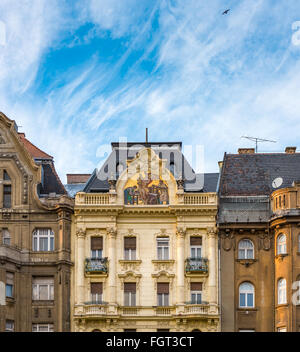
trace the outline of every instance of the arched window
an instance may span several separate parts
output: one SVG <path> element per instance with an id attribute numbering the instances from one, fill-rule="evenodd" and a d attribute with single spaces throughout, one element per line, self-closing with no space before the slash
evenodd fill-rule
<path id="1" fill-rule="evenodd" d="M 278 304 L 285 304 L 287 303 L 286 292 L 286 280 L 282 278 L 279 280 L 278 281 Z"/>
<path id="2" fill-rule="evenodd" d="M 247 239 L 246 239 L 239 241 L 239 245 L 238 258 L 241 259 L 254 259 L 254 247 L 253 242 Z"/>
<path id="3" fill-rule="evenodd" d="M 3 230 L 2 228 L 2 240 L 4 245 L 6 245 L 10 246 L 11 242 L 11 239 L 10 234 L 8 230 L 9 229 L 4 228 Z"/>
<path id="4" fill-rule="evenodd" d="M 286 254 L 286 236 L 284 234 L 280 234 L 277 238 L 277 254 Z"/>
<path id="5" fill-rule="evenodd" d="M 250 307 L 248 308 L 254 307 L 255 303 L 255 292 L 254 287 L 251 283 L 247 282 L 243 282 L 239 287 L 239 306 L 242 308 Z"/>

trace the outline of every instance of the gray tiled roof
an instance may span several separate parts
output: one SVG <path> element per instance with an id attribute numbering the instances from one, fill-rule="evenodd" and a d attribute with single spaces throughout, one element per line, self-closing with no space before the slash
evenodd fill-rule
<path id="1" fill-rule="evenodd" d="M 220 182 L 219 192 L 220 196 L 249 195 L 270 195 L 274 190 L 272 187 L 272 181 L 276 178 L 280 177 L 284 180 L 280 188 L 291 186 L 294 181 L 300 180 L 300 153 L 291 154 L 281 153 L 270 153 L 268 154 L 225 154 Z"/>
<path id="2" fill-rule="evenodd" d="M 73 198 L 74 196 L 75 198 L 76 193 L 82 191 L 84 189 L 85 185 L 85 183 L 79 183 L 75 184 L 68 184 L 64 185 L 66 190 L 67 191 L 69 196 Z"/>
<path id="3" fill-rule="evenodd" d="M 105 175 L 110 174 L 108 167 L 110 166 L 115 177 L 118 178 L 118 176 L 115 172 L 116 168 L 119 163 L 125 163 L 127 159 L 132 159 L 138 151 L 146 147 L 151 147 L 159 157 L 166 160 L 166 166 L 173 174 L 176 180 L 181 177 L 186 180 L 184 186 L 186 191 L 195 192 L 203 192 L 204 189 L 207 192 L 216 190 L 218 174 L 209 174 L 206 176 L 207 188 L 204 184 L 205 177 L 201 174 L 196 174 L 186 159 L 181 151 L 181 142 L 169 142 L 167 143 L 128 143 L 124 148 L 122 144 L 112 143 L 112 151 L 111 153 L 99 171 L 99 173 L 95 170 L 90 179 L 86 184 L 83 192 L 107 192 L 109 189 L 109 185 Z M 171 165 L 174 160 L 175 164 L 174 170 Z M 182 167 L 177 167 L 176 160 L 180 166 Z M 134 146 L 136 149 L 129 149 Z M 125 168 L 126 164 L 122 166 Z"/>

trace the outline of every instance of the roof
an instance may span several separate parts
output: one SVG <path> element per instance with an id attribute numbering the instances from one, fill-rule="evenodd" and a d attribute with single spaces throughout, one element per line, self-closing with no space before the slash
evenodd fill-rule
<path id="1" fill-rule="evenodd" d="M 52 160 L 54 158 L 37 147 L 26 138 L 25 133 L 18 133 L 20 140 L 23 144 L 26 149 L 29 153 L 34 159 L 48 159 Z"/>
<path id="2" fill-rule="evenodd" d="M 48 195 L 51 193 L 55 193 L 56 195 L 60 195 L 67 194 L 67 193 L 59 177 L 56 172 L 53 161 L 48 163 L 42 163 L 42 184 L 40 185 L 39 192 L 42 195 Z"/>
<path id="3" fill-rule="evenodd" d="M 219 174 L 215 173 L 209 174 L 196 174 L 184 156 L 181 150 L 182 142 L 173 142 L 137 143 L 129 142 L 131 143 L 112 143 L 112 152 L 106 160 L 100 170 L 95 169 L 93 173 L 83 189 L 84 192 L 109 192 L 109 186 L 108 179 L 112 174 L 117 180 L 119 176 L 117 170 L 117 166 L 121 164 L 125 169 L 126 165 L 126 161 L 135 157 L 139 150 L 146 148 L 150 148 L 162 159 L 166 160 L 166 166 L 173 175 L 175 179 L 183 178 L 185 180 L 184 187 L 186 192 L 215 192 L 217 187 L 218 179 Z"/>
<path id="4" fill-rule="evenodd" d="M 64 185 L 65 188 L 69 196 L 73 198 L 77 194 L 75 193 L 80 192 L 84 189 L 85 183 L 77 183 L 75 184 L 68 184 Z"/>
<path id="5" fill-rule="evenodd" d="M 220 180 L 219 194 L 221 197 L 232 196 L 252 196 L 269 195 L 275 190 L 272 186 L 272 182 L 277 178 L 282 178 L 282 184 L 278 187 L 276 189 L 290 187 L 294 181 L 300 180 L 300 153 L 289 154 L 285 153 L 258 153 L 256 154 L 225 154 L 223 164 Z"/>
<path id="6" fill-rule="evenodd" d="M 91 174 L 67 174 L 67 183 L 70 184 L 85 184 L 88 180 L 90 178 Z"/>

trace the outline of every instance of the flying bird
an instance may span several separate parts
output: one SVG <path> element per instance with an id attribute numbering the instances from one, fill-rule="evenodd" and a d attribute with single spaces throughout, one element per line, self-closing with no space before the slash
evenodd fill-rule
<path id="1" fill-rule="evenodd" d="M 222 14 L 223 15 L 225 15 L 229 13 L 230 9 L 225 10 Z"/>

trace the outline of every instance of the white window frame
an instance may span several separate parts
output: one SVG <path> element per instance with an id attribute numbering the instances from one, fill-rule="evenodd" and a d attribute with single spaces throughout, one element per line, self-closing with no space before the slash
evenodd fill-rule
<path id="1" fill-rule="evenodd" d="M 99 249 L 97 250 L 91 250 L 91 259 L 102 259 L 103 255 L 103 250 L 99 250 Z"/>
<path id="2" fill-rule="evenodd" d="M 244 282 L 240 284 L 239 289 L 239 307 L 242 308 L 254 308 L 255 306 L 255 288 L 253 284 L 249 282 Z M 241 303 L 241 296 L 242 294 L 245 295 L 245 306 L 242 306 Z M 253 305 L 249 305 L 248 301 L 249 299 L 249 295 L 251 295 L 253 296 L 252 301 L 253 301 Z"/>
<path id="3" fill-rule="evenodd" d="M 202 304 L 202 291 L 198 291 L 200 290 L 196 291 L 191 291 L 191 304 L 198 304 Z M 193 296 L 195 296 L 195 302 L 193 302 Z M 200 300 L 198 298 L 200 297 Z M 200 303 L 198 302 L 200 301 Z"/>
<path id="4" fill-rule="evenodd" d="M 91 302 L 94 303 L 102 303 L 103 301 L 103 293 L 92 294 L 91 292 Z"/>
<path id="5" fill-rule="evenodd" d="M 131 307 L 135 307 L 136 305 L 136 292 L 131 292 L 127 291 L 125 292 L 124 290 L 124 306 Z"/>
<path id="6" fill-rule="evenodd" d="M 2 243 L 5 245 L 10 246 L 11 244 L 11 238 L 9 230 L 7 228 L 3 228 L 2 231 Z"/>
<path id="7" fill-rule="evenodd" d="M 254 259 L 254 245 L 252 241 L 248 239 L 243 239 L 239 242 L 238 251 L 238 258 L 241 259 Z M 252 251 L 252 255 L 249 254 L 249 252 L 251 253 Z"/>
<path id="8" fill-rule="evenodd" d="M 136 249 L 126 248 L 124 248 L 124 259 L 127 260 L 136 260 Z"/>
<path id="9" fill-rule="evenodd" d="M 287 291 L 286 280 L 283 278 L 282 278 L 278 280 L 277 286 L 278 300 L 278 304 L 286 304 L 287 302 Z"/>
<path id="10" fill-rule="evenodd" d="M 12 320 L 6 320 L 5 325 L 5 331 L 8 332 L 14 332 L 14 321 Z M 11 324 L 11 326 L 8 326 L 8 324 Z"/>
<path id="11" fill-rule="evenodd" d="M 160 307 L 165 307 L 169 306 L 170 302 L 169 303 L 170 295 L 169 293 L 159 293 L 161 294 L 157 294 L 157 306 Z M 160 297 L 161 299 L 161 303 L 163 304 L 160 304 Z"/>
<path id="12" fill-rule="evenodd" d="M 46 278 L 40 277 L 38 277 L 33 279 L 32 288 L 32 300 L 37 301 L 53 301 L 54 299 L 54 278 L 50 278 L 44 277 Z M 47 299 L 45 299 L 41 298 L 40 288 L 44 286 L 47 287 Z"/>
<path id="13" fill-rule="evenodd" d="M 281 234 L 277 236 L 277 255 L 282 254 L 287 254 L 287 247 L 286 245 L 287 239 L 285 234 Z"/>
<path id="14" fill-rule="evenodd" d="M 33 241 L 32 245 L 33 251 L 42 252 L 50 252 L 55 250 L 55 245 L 54 232 L 49 228 L 38 228 L 34 230 L 33 235 Z M 41 248 L 41 242 L 42 238 L 44 241 L 46 238 L 47 242 L 47 249 L 45 250 Z"/>
<path id="15" fill-rule="evenodd" d="M 160 260 L 169 260 L 170 258 L 170 239 L 167 237 L 157 237 L 157 259 Z M 158 244 L 162 242 L 166 242 L 169 244 L 165 245 L 160 245 Z"/>
<path id="16" fill-rule="evenodd" d="M 54 330 L 54 325 L 52 324 L 33 324 L 32 327 L 32 332 L 53 332 Z M 47 331 L 42 331 L 41 329 L 46 327 L 47 329 Z"/>
<path id="17" fill-rule="evenodd" d="M 199 246 L 195 245 L 192 245 L 191 244 L 190 249 L 191 258 L 195 259 L 202 258 L 202 246 L 198 245 Z M 196 254 L 197 255 L 193 255 L 193 250 Z M 200 257 L 198 254 L 200 251 Z"/>

